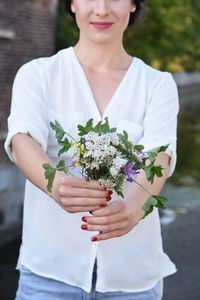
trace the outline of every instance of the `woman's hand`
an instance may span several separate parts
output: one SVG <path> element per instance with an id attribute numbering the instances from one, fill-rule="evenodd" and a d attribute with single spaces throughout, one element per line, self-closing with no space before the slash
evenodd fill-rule
<path id="1" fill-rule="evenodd" d="M 99 241 L 121 236 L 127 233 L 137 225 L 139 221 L 143 218 L 144 214 L 143 210 L 139 207 L 135 208 L 132 201 L 119 200 L 115 200 L 105 207 L 92 212 L 92 216 L 83 217 L 82 220 L 86 223 L 81 226 L 82 230 L 95 231 L 99 231 L 100 233 L 96 235 L 91 238 L 92 241 Z"/>
<path id="2" fill-rule="evenodd" d="M 153 184 L 147 181 L 146 175 L 144 171 L 142 171 L 137 175 L 136 179 L 139 184 L 133 184 L 131 188 L 127 194 L 125 199 L 117 199 L 109 203 L 109 205 L 104 208 L 99 209 L 92 212 L 92 216 L 83 217 L 82 220 L 86 223 L 82 225 L 82 230 L 95 231 L 99 231 L 99 234 L 95 235 L 91 238 L 94 241 L 99 241 L 121 236 L 127 233 L 137 225 L 144 216 L 144 212 L 142 209 L 142 207 L 149 197 L 149 193 L 146 192 L 147 189 L 151 194 L 159 194 L 168 176 L 169 172 L 169 156 L 164 153 L 160 153 L 156 159 L 156 164 L 163 166 L 163 177 L 155 177 Z M 146 187 L 142 190 L 141 186 Z"/>
<path id="3" fill-rule="evenodd" d="M 70 213 L 91 211 L 96 210 L 103 206 L 105 206 L 110 199 L 111 199 L 110 192 L 101 185 L 97 181 L 93 180 L 87 181 L 84 179 L 73 176 L 64 176 L 58 173 L 57 173 L 51 194 L 49 194 L 63 209 Z"/>

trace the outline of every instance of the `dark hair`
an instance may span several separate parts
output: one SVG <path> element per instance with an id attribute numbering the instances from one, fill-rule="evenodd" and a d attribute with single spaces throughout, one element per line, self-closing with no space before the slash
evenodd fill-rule
<path id="1" fill-rule="evenodd" d="M 131 26 L 135 21 L 138 17 L 139 16 L 142 9 L 144 0 L 134 0 L 135 5 L 136 7 L 136 11 L 134 13 L 130 13 L 130 17 L 129 21 L 128 26 Z M 70 15 L 75 19 L 75 15 L 71 10 L 71 0 L 64 0 L 65 2 L 65 6 L 66 12 Z"/>

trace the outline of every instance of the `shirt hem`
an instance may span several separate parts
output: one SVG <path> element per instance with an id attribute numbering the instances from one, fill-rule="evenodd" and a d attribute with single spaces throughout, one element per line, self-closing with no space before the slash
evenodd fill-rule
<path id="1" fill-rule="evenodd" d="M 133 293 L 144 292 L 149 290 L 155 287 L 156 284 L 164 278 L 168 276 L 172 275 L 177 272 L 177 269 L 175 267 L 172 271 L 164 273 L 159 277 L 156 279 L 154 283 L 143 288 L 136 289 L 124 288 L 112 289 L 111 287 L 107 288 L 101 288 L 100 286 L 96 286 L 96 291 L 99 292 L 103 293 L 110 292 L 116 292 Z"/>
<path id="2" fill-rule="evenodd" d="M 61 282 L 75 287 L 80 288 L 90 294 L 91 288 L 87 288 L 81 285 L 77 285 L 77 284 L 69 280 L 65 280 L 61 278 L 58 276 L 53 275 L 45 273 L 45 272 L 38 271 L 33 268 L 27 264 L 25 263 L 20 263 L 22 264 L 17 264 L 16 269 L 16 270 L 20 271 L 20 268 L 24 266 L 25 267 L 32 272 L 37 275 L 40 276 L 44 277 Z"/>
<path id="3" fill-rule="evenodd" d="M 158 282 L 164 278 L 177 272 L 177 270 L 175 267 L 174 270 L 170 272 L 163 273 L 163 275 L 157 278 L 154 284 L 144 287 L 146 288 L 135 289 L 123 288 L 117 289 L 113 289 L 109 287 L 109 289 L 96 286 L 96 287 L 95 291 L 98 292 L 102 293 L 113 292 L 126 292 L 126 293 L 130 292 L 134 293 L 139 292 L 143 292 L 152 289 Z M 20 271 L 21 266 L 23 266 L 29 269 L 29 270 L 37 275 L 41 276 L 62 282 L 66 284 L 71 285 L 75 287 L 80 288 L 84 291 L 88 293 L 92 292 L 91 291 L 91 287 L 89 288 L 86 287 L 81 285 L 77 285 L 77 284 L 69 280 L 65 280 L 61 278 L 54 275 L 48 274 L 44 273 L 46 272 L 41 272 L 36 270 L 27 264 L 21 263 L 19 265 L 18 263 L 15 269 Z"/>

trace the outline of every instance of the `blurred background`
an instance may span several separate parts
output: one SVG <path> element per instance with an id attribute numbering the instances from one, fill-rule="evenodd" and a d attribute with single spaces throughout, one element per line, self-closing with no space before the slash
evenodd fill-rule
<path id="1" fill-rule="evenodd" d="M 172 73 L 178 86 L 180 101 L 180 109 L 178 127 L 178 158 L 176 170 L 165 186 L 163 193 L 168 197 L 168 208 L 161 213 L 163 244 L 165 250 L 178 267 L 178 273 L 165 279 L 164 287 L 164 300 L 200 300 L 200 229 L 199 225 L 200 215 L 200 76 L 200 40 L 199 36 L 200 26 L 200 0 L 148 0 L 142 15 L 135 25 L 126 31 L 124 43 L 126 48 L 131 55 L 139 57 L 152 66 Z M 7 118 L 10 110 L 11 90 L 14 77 L 19 67 L 34 58 L 51 55 L 61 49 L 75 44 L 78 37 L 78 32 L 74 22 L 71 18 L 65 15 L 63 1 L 55 0 L 0 0 L 0 300 L 14 300 L 18 277 L 18 273 L 15 269 L 19 250 L 23 207 L 24 177 L 8 159 L 3 149 L 3 145 L 7 134 Z"/>

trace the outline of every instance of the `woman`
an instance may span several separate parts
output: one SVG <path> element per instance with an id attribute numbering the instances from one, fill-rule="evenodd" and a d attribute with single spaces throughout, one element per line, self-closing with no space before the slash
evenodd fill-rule
<path id="1" fill-rule="evenodd" d="M 176 86 L 170 74 L 158 71 L 148 66 L 138 58 L 129 56 L 123 46 L 123 35 L 126 28 L 134 22 L 141 9 L 142 1 L 122 0 L 75 0 L 66 2 L 68 11 L 76 20 L 80 33 L 78 42 L 75 46 L 60 51 L 52 57 L 35 59 L 21 67 L 16 76 L 13 87 L 11 114 L 8 120 L 9 131 L 5 146 L 10 157 L 27 178 L 25 196 L 22 244 L 17 268 L 21 271 L 16 300 L 30 300 L 90 299 L 124 299 L 157 300 L 162 298 L 161 282 L 164 277 L 177 271 L 174 265 L 163 251 L 158 213 L 157 208 L 143 220 L 142 206 L 149 196 L 138 185 L 126 184 L 124 200 L 113 193 L 111 202 L 111 194 L 95 181 L 87 181 L 81 178 L 78 172 L 74 176 L 64 176 L 60 173 L 56 174 L 52 193 L 47 192 L 42 165 L 46 162 L 56 163 L 58 148 L 55 137 L 49 126 L 50 121 L 58 120 L 65 129 L 75 137 L 77 136 L 77 124 L 84 124 L 92 117 L 96 123 L 108 116 L 111 126 L 117 127 L 118 131 L 126 129 L 132 141 L 144 145 L 147 150 L 166 144 L 170 144 L 165 153 L 160 153 L 156 162 L 164 167 L 163 178 L 156 178 L 153 184 L 148 183 L 143 172 L 137 175 L 137 180 L 154 194 L 159 194 L 167 178 L 173 173 L 176 157 L 176 123 L 178 108 L 178 100 Z"/>

